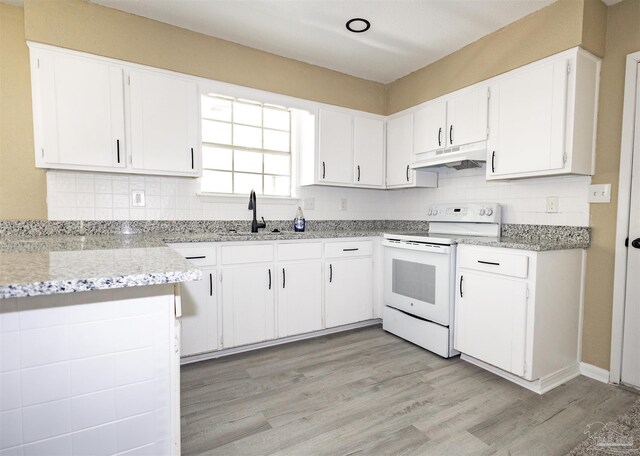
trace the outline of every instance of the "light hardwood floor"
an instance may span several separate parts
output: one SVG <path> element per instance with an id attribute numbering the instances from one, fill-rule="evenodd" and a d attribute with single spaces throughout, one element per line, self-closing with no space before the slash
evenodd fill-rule
<path id="1" fill-rule="evenodd" d="M 634 393 L 582 377 L 577 378 L 542 396 L 531 392 L 457 358 L 446 360 L 385 332 L 379 327 L 372 327 L 194 364 L 182 367 L 182 455 L 330 455 L 365 454 L 376 455 L 565 454 L 586 437 L 584 431 L 589 423 L 609 421 L 626 410 L 637 397 Z"/>

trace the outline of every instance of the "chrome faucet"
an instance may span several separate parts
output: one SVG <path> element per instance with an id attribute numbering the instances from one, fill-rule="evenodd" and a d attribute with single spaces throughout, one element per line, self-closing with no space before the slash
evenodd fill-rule
<path id="1" fill-rule="evenodd" d="M 249 203 L 248 205 L 248 209 L 253 211 L 253 216 L 251 228 L 251 233 L 258 233 L 258 228 L 266 228 L 266 222 L 262 216 L 262 222 L 258 222 L 256 217 L 257 205 L 256 194 L 254 190 L 251 190 Z"/>

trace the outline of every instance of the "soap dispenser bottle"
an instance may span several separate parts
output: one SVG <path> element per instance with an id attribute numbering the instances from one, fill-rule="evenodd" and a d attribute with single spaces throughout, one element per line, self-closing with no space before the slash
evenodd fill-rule
<path id="1" fill-rule="evenodd" d="M 305 220 L 301 207 L 298 207 L 296 215 L 294 219 L 294 231 L 297 232 L 304 232 L 305 230 Z"/>

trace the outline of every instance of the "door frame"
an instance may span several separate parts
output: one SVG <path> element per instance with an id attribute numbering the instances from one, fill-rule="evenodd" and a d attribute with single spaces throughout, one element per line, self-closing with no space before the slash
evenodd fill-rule
<path id="1" fill-rule="evenodd" d="M 634 155 L 634 143 L 636 103 L 637 93 L 640 89 L 637 85 L 638 69 L 640 62 L 640 51 L 627 55 L 626 64 L 622 128 L 621 135 L 620 164 L 616 229 L 615 261 L 612 318 L 611 352 L 610 363 L 610 382 L 620 384 L 622 365 L 623 333 L 625 305 L 627 265 L 627 254 L 628 250 L 625 244 L 629 231 L 632 173 L 632 167 Z"/>

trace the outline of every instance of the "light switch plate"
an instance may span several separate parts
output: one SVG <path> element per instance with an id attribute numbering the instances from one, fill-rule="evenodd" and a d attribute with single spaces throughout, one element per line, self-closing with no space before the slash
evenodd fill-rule
<path id="1" fill-rule="evenodd" d="M 588 199 L 589 203 L 610 203 L 611 199 L 611 184 L 592 184 L 589 188 L 589 195 Z"/>
<path id="2" fill-rule="evenodd" d="M 143 207 L 146 205 L 145 198 L 145 191 L 143 190 L 133 190 L 131 193 L 132 202 L 132 206 L 135 207 Z"/>
<path id="3" fill-rule="evenodd" d="M 303 203 L 303 209 L 306 210 L 314 210 L 315 208 L 315 198 L 311 197 L 307 198 L 304 198 Z"/>

